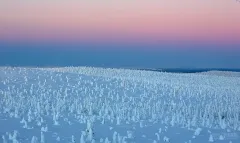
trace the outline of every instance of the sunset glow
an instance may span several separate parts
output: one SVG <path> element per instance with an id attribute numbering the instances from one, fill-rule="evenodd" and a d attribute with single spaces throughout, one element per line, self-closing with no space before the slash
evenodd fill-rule
<path id="1" fill-rule="evenodd" d="M 77 42 L 81 41 L 98 42 L 110 42 L 145 43 L 159 43 L 163 41 L 186 41 L 205 42 L 228 43 L 240 43 L 240 3 L 233 0 L 183 0 L 179 1 L 173 0 L 129 1 L 125 0 L 121 1 L 112 1 L 108 0 L 98 1 L 76 1 L 72 0 L 68 1 L 49 1 L 45 0 L 37 1 L 31 1 L 26 0 L 22 1 L 0 1 L 0 40 L 11 41 L 56 41 Z"/>

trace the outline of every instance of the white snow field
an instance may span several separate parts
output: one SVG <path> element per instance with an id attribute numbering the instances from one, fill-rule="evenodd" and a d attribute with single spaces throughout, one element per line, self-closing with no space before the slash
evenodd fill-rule
<path id="1" fill-rule="evenodd" d="M 223 76 L 211 74 L 183 74 L 121 69 L 110 69 L 86 67 L 44 68 L 24 68 L 0 67 L 0 143 L 7 143 L 89 143 L 161 143 L 165 142 L 178 143 L 206 143 L 210 142 L 223 143 L 240 143 L 240 76 Z"/>

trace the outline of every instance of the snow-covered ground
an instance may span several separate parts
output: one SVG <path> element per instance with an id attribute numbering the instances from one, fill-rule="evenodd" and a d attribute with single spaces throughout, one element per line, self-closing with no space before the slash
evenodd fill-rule
<path id="1" fill-rule="evenodd" d="M 87 67 L 43 68 L 20 68 L 0 67 L 0 127 L 1 143 L 53 143 L 57 142 L 66 143 L 101 143 L 158 143 L 162 142 L 181 143 L 205 143 L 209 142 L 230 143 L 240 143 L 240 77 L 236 76 L 217 76 L 214 74 L 189 74 L 167 73 L 148 71 L 117 69 L 110 69 Z"/>
<path id="2" fill-rule="evenodd" d="M 203 72 L 199 74 L 208 75 L 222 76 L 233 77 L 240 77 L 240 72 L 234 72 L 220 71 L 210 71 L 206 72 Z"/>

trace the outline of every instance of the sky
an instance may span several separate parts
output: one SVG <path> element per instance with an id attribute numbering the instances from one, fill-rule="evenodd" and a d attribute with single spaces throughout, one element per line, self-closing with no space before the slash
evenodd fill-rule
<path id="1" fill-rule="evenodd" d="M 11 0 L 0 1 L 0 65 L 28 65 L 28 59 L 32 59 L 32 65 L 70 65 L 74 63 L 74 65 L 100 66 L 103 65 L 109 66 L 160 67 L 189 67 L 240 68 L 240 38 L 240 2 L 233 0 L 125 0 L 54 0 L 34 0 L 36 1 L 25 0 L 17 1 Z M 26 55 L 33 55 L 37 55 L 26 59 Z M 72 60 L 66 59 L 71 56 Z"/>

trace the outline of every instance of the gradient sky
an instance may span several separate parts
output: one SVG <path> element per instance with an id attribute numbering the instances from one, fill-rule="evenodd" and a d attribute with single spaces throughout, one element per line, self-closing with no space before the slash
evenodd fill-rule
<path id="1" fill-rule="evenodd" d="M 240 61 L 237 54 L 240 54 L 240 3 L 235 0 L 114 0 L 37 0 L 33 1 L 27 0 L 16 1 L 12 0 L 0 1 L 0 46 L 2 52 L 11 49 L 10 52 L 17 52 L 13 49 L 21 49 L 24 47 L 30 47 L 33 52 L 36 49 L 43 49 L 47 52 L 53 49 L 64 49 L 65 51 L 73 48 L 78 50 L 90 50 L 107 51 L 112 54 L 118 54 L 114 51 L 128 51 L 142 53 L 147 50 L 148 57 L 157 50 L 159 55 L 155 57 L 166 56 L 165 61 L 170 61 L 178 52 L 182 58 L 191 55 L 193 63 L 185 65 L 187 58 L 181 62 L 172 63 L 169 67 L 181 67 L 182 65 L 192 67 L 240 67 Z M 201 61 L 202 58 L 209 59 L 211 64 L 204 62 L 200 64 L 193 61 Z M 9 56 L 5 56 L 3 63 L 8 63 Z M 156 63 L 151 65 L 161 67 L 161 64 Z M 138 54 L 138 59 L 143 55 Z M 136 59 L 136 65 L 140 65 Z M 62 46 L 64 44 L 73 46 Z M 123 53 L 120 57 L 124 57 Z"/>

